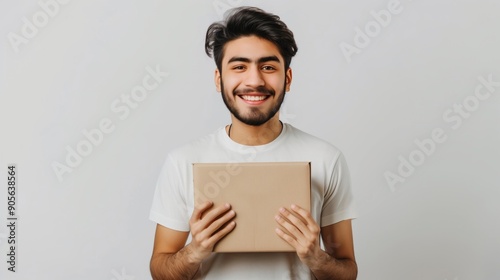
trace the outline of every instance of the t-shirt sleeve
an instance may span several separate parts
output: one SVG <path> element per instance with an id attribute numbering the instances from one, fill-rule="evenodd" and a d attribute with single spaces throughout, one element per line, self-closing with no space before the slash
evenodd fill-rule
<path id="1" fill-rule="evenodd" d="M 342 221 L 356 218 L 356 212 L 354 200 L 351 188 L 351 183 L 350 176 L 346 160 L 342 153 L 340 153 L 333 165 L 331 169 L 332 173 L 330 177 L 330 181 L 326 187 L 323 207 L 322 210 L 321 225 L 324 226 L 330 225 Z"/>
<path id="2" fill-rule="evenodd" d="M 186 184 L 182 179 L 182 175 L 179 169 L 179 166 L 172 156 L 168 155 L 162 168 L 157 182 L 149 218 L 153 221 L 161 225 L 174 230 L 183 231 L 189 231 L 189 215 L 187 212 L 186 195 L 187 197 Z"/>

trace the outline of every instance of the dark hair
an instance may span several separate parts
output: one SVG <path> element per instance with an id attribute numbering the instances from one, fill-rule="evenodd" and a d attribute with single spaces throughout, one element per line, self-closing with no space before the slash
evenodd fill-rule
<path id="1" fill-rule="evenodd" d="M 294 39 L 292 31 L 289 30 L 285 23 L 280 20 L 279 16 L 267 12 L 255 7 L 238 7 L 230 10 L 226 13 L 223 21 L 211 24 L 207 30 L 205 44 L 205 50 L 208 56 L 214 58 L 217 68 L 221 71 L 222 58 L 224 54 L 224 47 L 226 43 L 244 36 L 249 36 L 253 35 L 267 40 L 276 45 L 284 59 L 285 63 L 285 69 L 288 69 L 292 58 L 296 53 L 298 49 Z"/>

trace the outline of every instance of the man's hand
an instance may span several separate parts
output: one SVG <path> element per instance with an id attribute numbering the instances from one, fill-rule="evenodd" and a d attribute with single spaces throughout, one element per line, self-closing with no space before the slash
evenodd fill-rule
<path id="1" fill-rule="evenodd" d="M 301 261 L 307 265 L 319 256 L 323 252 L 320 246 L 320 227 L 311 216 L 309 212 L 296 205 L 291 205 L 291 211 L 284 208 L 280 208 L 279 212 L 276 216 L 276 221 L 288 231 L 287 233 L 277 227 L 276 232 L 277 234 L 295 248 L 297 254 Z"/>
<path id="2" fill-rule="evenodd" d="M 281 208 L 276 216 L 276 220 L 287 232 L 277 228 L 276 233 L 284 240 L 294 247 L 298 256 L 303 263 L 309 267 L 317 279 L 356 279 L 357 275 L 357 266 L 355 261 L 350 220 L 343 221 L 338 223 L 321 228 L 312 217 L 309 212 L 295 205 L 291 205 L 291 211 L 284 208 Z M 320 232 L 323 237 L 323 241 L 328 240 L 325 244 L 327 251 L 323 251 L 320 246 Z"/>
<path id="3" fill-rule="evenodd" d="M 235 217 L 235 213 L 228 204 L 223 205 L 213 208 L 213 202 L 205 202 L 194 209 L 193 213 L 190 219 L 190 225 L 192 240 L 188 247 L 191 252 L 190 257 L 190 261 L 194 263 L 200 263 L 211 254 L 216 243 L 234 229 L 236 224 L 235 221 L 229 221 Z"/>
<path id="4" fill-rule="evenodd" d="M 192 241 L 188 245 L 184 246 L 190 232 L 177 231 L 158 225 L 156 230 L 154 247 L 150 265 L 151 272 L 153 279 L 192 279 L 197 272 L 203 260 L 207 258 L 213 250 L 215 244 L 222 238 L 235 228 L 235 222 L 230 220 L 235 217 L 235 213 L 229 204 L 214 207 L 212 202 L 206 202 L 195 208 L 189 222 L 192 236 Z"/>

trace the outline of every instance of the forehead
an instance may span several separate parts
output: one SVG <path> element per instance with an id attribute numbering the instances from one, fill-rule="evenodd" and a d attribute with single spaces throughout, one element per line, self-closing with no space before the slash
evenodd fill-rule
<path id="1" fill-rule="evenodd" d="M 253 61 L 257 61 L 259 58 L 273 56 L 279 57 L 280 63 L 284 63 L 283 57 L 281 55 L 277 46 L 272 42 L 262 38 L 255 36 L 246 36 L 233 40 L 226 43 L 224 47 L 224 55 L 222 61 L 223 64 L 227 64 L 230 59 L 234 57 L 242 57 L 247 58 Z"/>

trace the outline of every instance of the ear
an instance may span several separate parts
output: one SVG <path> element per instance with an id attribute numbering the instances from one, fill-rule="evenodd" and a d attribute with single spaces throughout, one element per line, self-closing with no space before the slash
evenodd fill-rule
<path id="1" fill-rule="evenodd" d="M 217 92 L 221 92 L 221 77 L 220 73 L 218 69 L 216 69 L 215 72 L 214 80 Z"/>
<path id="2" fill-rule="evenodd" d="M 286 72 L 285 75 L 285 88 L 286 92 L 290 91 L 290 88 L 292 80 L 292 69 L 289 67 Z"/>

